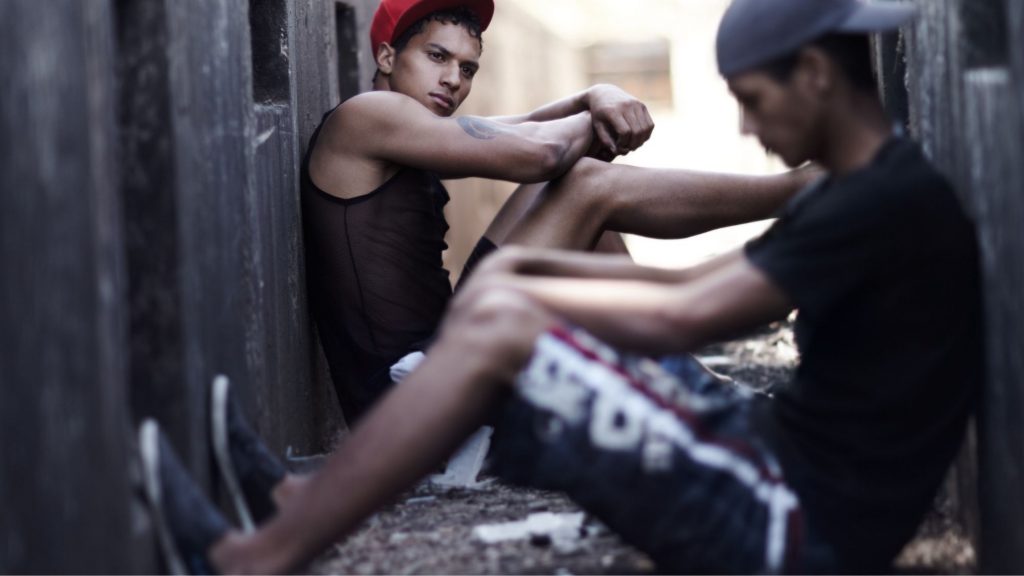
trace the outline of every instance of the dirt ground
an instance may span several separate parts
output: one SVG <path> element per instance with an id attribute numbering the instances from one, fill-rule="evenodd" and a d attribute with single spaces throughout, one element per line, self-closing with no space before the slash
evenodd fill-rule
<path id="1" fill-rule="evenodd" d="M 395 504 L 375 515 L 351 538 L 326 553 L 308 569 L 315 574 L 648 574 L 657 571 L 649 558 L 624 543 L 595 520 L 584 515 L 582 524 L 554 538 L 539 533 L 523 538 L 485 544 L 474 530 L 477 526 L 520 521 L 542 512 L 563 515 L 581 512 L 570 500 L 558 494 L 512 487 L 487 479 L 479 489 L 444 489 L 424 483 L 401 497 Z M 790 323 L 781 323 L 749 337 L 722 345 L 712 346 L 698 354 L 710 367 L 743 383 L 766 390 L 788 381 L 797 360 Z M 910 574 L 953 574 L 974 573 L 976 568 L 974 549 L 954 517 L 948 499 L 940 496 L 915 538 L 896 560 L 895 572 Z"/>

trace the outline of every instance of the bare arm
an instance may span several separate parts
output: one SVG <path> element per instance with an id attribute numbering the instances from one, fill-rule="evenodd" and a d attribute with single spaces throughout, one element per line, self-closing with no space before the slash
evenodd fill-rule
<path id="1" fill-rule="evenodd" d="M 589 110 L 587 99 L 588 91 L 583 91 L 572 95 L 546 104 L 528 113 L 513 115 L 495 116 L 490 119 L 508 124 L 518 124 L 526 122 L 541 122 L 559 119 Z"/>
<path id="2" fill-rule="evenodd" d="M 588 253 L 577 251 L 540 249 L 513 245 L 504 247 L 482 263 L 476 272 L 478 276 L 506 274 L 560 278 L 580 278 L 614 280 L 633 280 L 664 284 L 679 283 L 701 276 L 744 257 L 741 249 L 686 269 L 670 269 L 638 265 L 629 256 Z"/>
<path id="3" fill-rule="evenodd" d="M 654 123 L 645 105 L 640 101 L 614 85 L 598 84 L 584 91 L 548 104 L 529 113 L 520 115 L 495 117 L 494 120 L 509 124 L 517 124 L 525 122 L 544 122 L 567 117 L 585 111 L 592 112 L 594 130 L 601 145 L 613 155 L 621 155 L 637 149 L 649 139 L 654 129 Z"/>
<path id="4" fill-rule="evenodd" d="M 592 138 L 590 113 L 585 112 L 550 122 L 529 122 L 511 126 L 476 117 L 443 118 L 434 114 L 412 99 L 398 93 L 381 91 L 360 95 L 346 102 L 332 118 L 332 134 L 343 135 L 327 143 L 335 154 L 324 155 L 375 160 L 437 172 L 449 177 L 476 176 L 522 182 L 540 182 L 560 176 L 589 149 Z M 331 170 L 315 159 L 316 171 Z"/>
<path id="5" fill-rule="evenodd" d="M 612 345 L 649 354 L 659 354 L 687 351 L 708 343 L 783 317 L 793 308 L 787 297 L 761 272 L 745 258 L 728 255 L 705 272 L 681 282 L 668 284 L 633 280 L 601 279 L 569 279 L 515 275 L 493 276 L 476 287 L 484 290 L 497 285 L 519 291 L 568 321 L 584 328 Z"/>
<path id="6" fill-rule="evenodd" d="M 613 191 L 623 191 L 618 196 L 622 201 L 607 224 L 608 229 L 657 238 L 683 238 L 722 227 L 770 218 L 799 190 L 822 173 L 816 169 L 802 169 L 776 175 L 757 176 L 710 173 L 684 170 L 644 169 L 621 165 L 614 170 L 607 170 L 599 182 Z"/>

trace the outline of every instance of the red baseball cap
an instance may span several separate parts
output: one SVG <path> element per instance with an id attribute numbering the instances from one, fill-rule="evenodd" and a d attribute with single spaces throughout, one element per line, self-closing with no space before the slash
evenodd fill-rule
<path id="1" fill-rule="evenodd" d="M 413 24 L 422 18 L 437 11 L 460 7 L 465 7 L 476 15 L 481 25 L 481 31 L 486 30 L 492 18 L 494 10 L 494 0 L 382 0 L 373 18 L 370 30 L 371 54 L 375 54 L 380 44 L 384 42 L 392 43 Z"/>

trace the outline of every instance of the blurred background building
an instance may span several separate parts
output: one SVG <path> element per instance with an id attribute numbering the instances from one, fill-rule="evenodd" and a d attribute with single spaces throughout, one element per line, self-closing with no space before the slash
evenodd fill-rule
<path id="1" fill-rule="evenodd" d="M 464 114 L 497 115 L 525 112 L 598 83 L 615 83 L 646 103 L 657 125 L 651 140 L 639 150 L 615 162 L 641 166 L 744 173 L 762 173 L 783 170 L 780 163 L 767 155 L 754 139 L 740 136 L 740 111 L 717 72 L 713 46 L 717 25 L 728 4 L 728 0 L 503 0 L 496 3 L 496 15 L 486 35 L 481 69 L 474 82 L 473 91 L 459 112 Z M 448 183 L 453 199 L 449 209 L 449 267 L 457 274 L 479 236 L 514 186 L 503 182 L 470 179 Z M 766 227 L 763 222 L 711 232 L 686 241 L 670 241 L 631 237 L 626 240 L 637 262 L 662 266 L 686 266 L 737 246 Z"/>

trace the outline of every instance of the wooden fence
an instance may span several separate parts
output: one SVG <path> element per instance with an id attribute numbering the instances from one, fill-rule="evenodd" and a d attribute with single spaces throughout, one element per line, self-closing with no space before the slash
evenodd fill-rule
<path id="1" fill-rule="evenodd" d="M 214 486 L 208 450 L 206 408 L 209 383 L 217 373 L 230 375 L 259 428 L 277 451 L 301 454 L 324 451 L 340 424 L 336 401 L 317 353 L 306 305 L 298 192 L 298 161 L 321 115 L 342 98 L 369 88 L 371 66 L 364 33 L 376 2 L 309 0 L 6 0 L 0 3 L 0 74 L 5 79 L 0 109 L 0 259 L 3 275 L 0 309 L 0 478 L 0 572 L 150 572 L 156 569 L 146 516 L 133 495 L 133 425 L 144 416 L 158 416 L 192 472 L 208 487 Z"/>
<path id="2" fill-rule="evenodd" d="M 1024 3 L 1017 0 L 918 0 L 921 17 L 911 28 L 878 42 L 885 97 L 896 115 L 906 118 L 912 135 L 921 141 L 930 157 L 958 186 L 965 208 L 975 220 L 979 231 L 985 287 L 987 374 L 983 380 L 982 406 L 952 477 L 962 520 L 975 541 L 982 573 L 1019 573 L 1024 571 L 1024 349 L 1024 111 Z"/>

